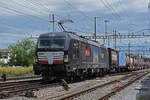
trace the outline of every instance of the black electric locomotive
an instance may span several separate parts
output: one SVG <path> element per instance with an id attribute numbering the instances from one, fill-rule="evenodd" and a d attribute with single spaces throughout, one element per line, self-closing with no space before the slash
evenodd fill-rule
<path id="1" fill-rule="evenodd" d="M 48 79 L 50 80 L 55 78 L 56 79 L 61 79 L 61 78 L 70 80 L 74 80 L 75 78 L 82 79 L 88 77 L 96 76 L 100 76 L 106 73 L 113 72 L 119 72 L 127 70 L 133 71 L 131 70 L 137 70 L 150 67 L 150 58 L 145 58 L 133 55 L 123 54 L 111 48 L 105 48 L 104 46 L 100 46 L 99 43 L 98 43 L 94 41 L 88 40 L 73 33 L 65 32 L 49 32 L 51 33 L 46 33 L 39 36 L 36 48 L 36 63 L 33 68 L 36 75 L 42 74 L 43 79 Z"/>
<path id="2" fill-rule="evenodd" d="M 42 77 L 47 79 L 56 78 L 65 78 L 70 79 L 87 77 L 94 76 L 99 76 L 109 71 L 109 53 L 107 48 L 103 47 L 100 46 L 99 43 L 94 42 L 81 37 L 75 34 L 67 32 L 52 32 L 50 33 L 46 33 L 39 36 L 36 48 L 36 63 L 34 66 L 34 70 L 36 75 L 42 74 Z"/>

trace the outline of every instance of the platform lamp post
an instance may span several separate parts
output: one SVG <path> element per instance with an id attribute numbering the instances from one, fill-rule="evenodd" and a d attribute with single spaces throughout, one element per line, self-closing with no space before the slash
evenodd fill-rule
<path id="1" fill-rule="evenodd" d="M 110 21 L 108 20 L 104 20 L 105 26 L 105 37 L 107 37 L 107 23 Z M 109 45 L 109 37 L 108 39 L 108 47 Z M 105 39 L 104 42 L 105 44 Z"/>
<path id="2" fill-rule="evenodd" d="M 97 18 L 101 18 L 99 17 L 94 17 L 94 32 L 95 42 L 96 40 L 96 35 L 97 31 L 96 33 L 97 27 Z"/>

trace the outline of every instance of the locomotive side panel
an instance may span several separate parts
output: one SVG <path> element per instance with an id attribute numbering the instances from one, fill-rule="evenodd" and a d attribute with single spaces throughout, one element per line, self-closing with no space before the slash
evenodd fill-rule
<path id="1" fill-rule="evenodd" d="M 93 51 L 93 64 L 98 65 L 99 63 L 99 48 L 94 46 L 92 47 Z"/>
<path id="2" fill-rule="evenodd" d="M 105 68 L 109 69 L 109 56 L 108 49 L 103 47 L 100 47 L 99 52 L 99 60 L 101 67 L 101 68 Z"/>
<path id="3" fill-rule="evenodd" d="M 91 64 L 93 60 L 93 56 L 92 52 L 91 45 L 88 44 L 83 42 L 80 42 L 80 49 L 79 47 L 80 51 L 79 49 L 80 53 L 80 59 L 81 57 L 80 62 L 80 68 L 85 69 L 91 67 Z"/>
<path id="4" fill-rule="evenodd" d="M 66 70 L 69 71 L 69 70 L 72 71 L 76 69 L 78 68 L 76 67 L 80 65 L 80 61 L 81 57 L 80 59 L 79 45 L 79 41 L 77 40 L 71 39 L 70 42 L 68 50 L 68 64 L 65 65 L 70 67 Z"/>

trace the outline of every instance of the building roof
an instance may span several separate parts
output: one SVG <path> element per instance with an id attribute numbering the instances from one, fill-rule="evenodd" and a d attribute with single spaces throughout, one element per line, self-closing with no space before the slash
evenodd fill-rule
<path id="1" fill-rule="evenodd" d="M 7 49 L 0 49 L 0 52 L 3 53 L 8 53 L 10 51 Z"/>

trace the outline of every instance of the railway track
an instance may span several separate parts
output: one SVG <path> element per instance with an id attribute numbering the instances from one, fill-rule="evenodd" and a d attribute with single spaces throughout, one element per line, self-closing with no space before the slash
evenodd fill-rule
<path id="1" fill-rule="evenodd" d="M 101 100 L 107 100 L 112 96 L 116 94 L 118 92 L 125 88 L 133 83 L 147 74 L 149 73 L 143 73 L 145 74 L 138 75 L 138 76 L 133 78 L 121 87 L 116 89 L 112 91 L 100 98 L 98 99 Z"/>
<path id="2" fill-rule="evenodd" d="M 111 87 L 115 84 L 119 83 L 119 82 L 123 81 L 125 82 L 122 87 L 122 88 L 126 88 L 123 86 L 129 86 L 125 84 L 131 83 L 130 84 L 143 76 L 147 74 L 147 72 L 135 72 L 131 74 L 127 73 L 125 74 L 128 74 L 123 77 L 116 80 L 111 81 L 103 84 L 98 84 L 98 82 L 94 82 L 87 84 L 84 85 L 84 86 L 74 89 L 73 89 L 69 91 L 65 91 L 62 93 L 61 93 L 54 95 L 50 95 L 46 97 L 37 98 L 39 99 L 37 100 L 42 100 L 40 99 L 47 100 L 68 100 L 79 97 L 83 95 L 85 95 L 89 93 L 98 90 L 96 89 L 100 89 L 102 88 L 111 86 Z M 109 99 L 107 98 L 115 92 L 113 91 L 108 91 L 108 94 L 106 94 L 102 97 L 99 98 L 99 100 L 104 100 Z M 116 90 L 118 91 L 121 89 Z"/>
<path id="3" fill-rule="evenodd" d="M 12 80 L 9 82 L 5 81 L 7 82 L 1 82 L 0 85 L 0 90 L 3 90 L 1 88 L 7 87 L 8 89 L 10 85 L 11 88 L 11 86 L 24 84 L 28 84 L 33 82 L 33 83 L 40 80 L 40 79 L 35 80 L 37 79 L 35 78 L 41 78 L 41 76 L 36 76 L 32 77 L 26 77 L 12 78 L 6 80 Z M 126 72 L 122 73 L 115 73 L 107 75 L 107 76 L 111 76 L 124 75 L 129 74 L 132 72 Z M 26 80 L 26 79 L 30 79 L 28 80 Z M 25 79 L 24 81 L 23 79 L 24 79 Z M 1 79 L 0 78 L 0 80 L 1 80 Z"/>
<path id="4" fill-rule="evenodd" d="M 39 82 L 40 84 L 40 80 L 30 80 L 28 81 L 24 81 L 18 82 L 20 81 L 16 82 L 7 82 L 6 84 L 4 83 L 0 84 L 0 91 L 5 91 L 10 90 L 16 87 L 19 87 L 17 88 L 31 84 L 29 85 L 31 85 Z"/>
<path id="5" fill-rule="evenodd" d="M 16 81 L 24 79 L 28 79 L 41 78 L 41 76 L 29 76 L 27 77 L 17 77 L 7 78 L 6 81 L 12 81 L 10 80 L 14 81 L 15 80 Z M 4 82 L 3 79 L 0 79 L 0 82 Z"/>
<path id="6" fill-rule="evenodd" d="M 19 81 L 19 80 L 23 78 L 19 78 L 17 81 L 17 78 L 15 78 L 15 81 L 8 82 L 4 82 L 0 83 L 0 98 L 5 98 L 10 97 L 14 95 L 19 95 L 23 93 L 25 93 L 29 91 L 35 91 L 39 89 L 47 87 L 60 86 L 60 83 L 56 83 L 44 84 L 40 84 L 42 83 L 40 79 L 36 80 L 31 80 Z M 111 74 L 110 76 L 113 75 L 111 76 L 119 75 L 117 74 Z M 98 82 L 95 82 L 91 84 L 89 85 L 93 85 L 97 83 Z M 34 77 L 29 77 L 31 78 L 27 77 L 27 79 L 34 78 Z M 90 86 L 88 85 L 86 86 L 84 87 L 86 87 Z M 26 79 L 24 76 L 23 79 Z M 120 76 L 121 74 L 121 73 L 119 74 Z M 35 77 L 36 78 L 37 78 L 39 77 Z M 123 72 L 122 74 L 124 74 Z"/>
<path id="7" fill-rule="evenodd" d="M 1 82 L 0 85 L 0 98 L 7 98 L 15 95 L 19 95 L 23 93 L 25 93 L 29 91 L 32 91 L 37 90 L 41 88 L 53 86 L 54 86 L 58 85 L 56 83 L 54 84 L 46 84 L 45 85 L 46 81 L 42 81 L 41 76 L 36 76 L 32 77 L 25 77 L 13 78 L 9 79 L 12 81 L 6 82 Z M 47 83 L 49 83 L 48 81 Z"/>
<path id="8" fill-rule="evenodd" d="M 11 97 L 15 95 L 19 95 L 26 94 L 26 93 L 36 91 L 42 88 L 58 86 L 60 86 L 60 83 L 52 83 L 52 82 L 48 84 L 42 84 L 41 80 L 27 80 L 25 81 L 18 81 L 12 82 L 0 83 L 0 98 L 4 98 Z M 62 93 L 58 94 L 54 96 L 54 95 L 50 97 L 48 97 L 49 100 L 56 99 L 60 99 L 64 100 L 66 98 L 72 98 L 82 94 L 85 94 L 93 91 L 104 86 L 106 86 L 110 84 L 112 84 L 116 82 L 118 82 L 122 80 L 124 80 L 128 78 L 132 77 L 132 76 L 137 74 L 137 72 L 132 72 L 132 74 L 128 72 L 126 73 L 118 73 L 112 74 L 109 76 L 125 75 L 125 76 L 116 80 L 109 82 L 99 85 L 96 84 L 102 80 L 94 81 L 92 81 L 91 83 L 91 81 L 83 86 L 82 86 L 70 91 L 65 91 Z M 44 98 L 43 97 L 39 99 L 39 100 Z M 91 89 L 91 86 L 95 86 L 93 87 Z M 85 90 L 86 89 L 88 90 Z"/>
<path id="9" fill-rule="evenodd" d="M 111 84 L 115 82 L 117 82 L 122 79 L 125 79 L 133 75 L 129 74 L 125 76 L 116 80 L 109 82 L 99 85 L 97 85 L 100 81 L 101 83 L 101 80 L 97 81 L 95 81 L 88 83 L 83 86 L 73 89 L 69 91 L 65 91 L 61 93 L 55 95 L 51 95 L 46 97 L 42 97 L 37 100 L 39 100 L 43 99 L 44 100 L 63 100 L 67 98 L 68 99 L 72 98 L 71 99 L 74 97 L 82 95 L 80 94 L 85 94 L 95 90 L 97 88 L 98 88 Z M 91 86 L 94 86 L 92 89 Z"/>
<path id="10" fill-rule="evenodd" d="M 24 93 L 36 91 L 39 89 L 47 87 L 51 87 L 59 85 L 59 83 L 53 83 L 45 84 L 45 80 L 44 82 L 44 84 L 42 80 L 30 80 L 28 81 L 14 82 L 9 82 L 6 84 L 2 83 L 4 84 L 0 84 L 0 98 L 6 98 L 11 97 L 15 95 L 20 95 Z"/>
<path id="11" fill-rule="evenodd" d="M 8 88 L 21 85 L 26 84 L 34 83 L 40 81 L 41 80 L 41 76 L 36 76 L 32 77 L 26 77 L 12 78 L 14 79 L 16 80 L 12 80 L 12 79 L 11 77 L 11 81 L 4 82 L 0 82 L 0 91 L 2 91 L 6 88 Z"/>

